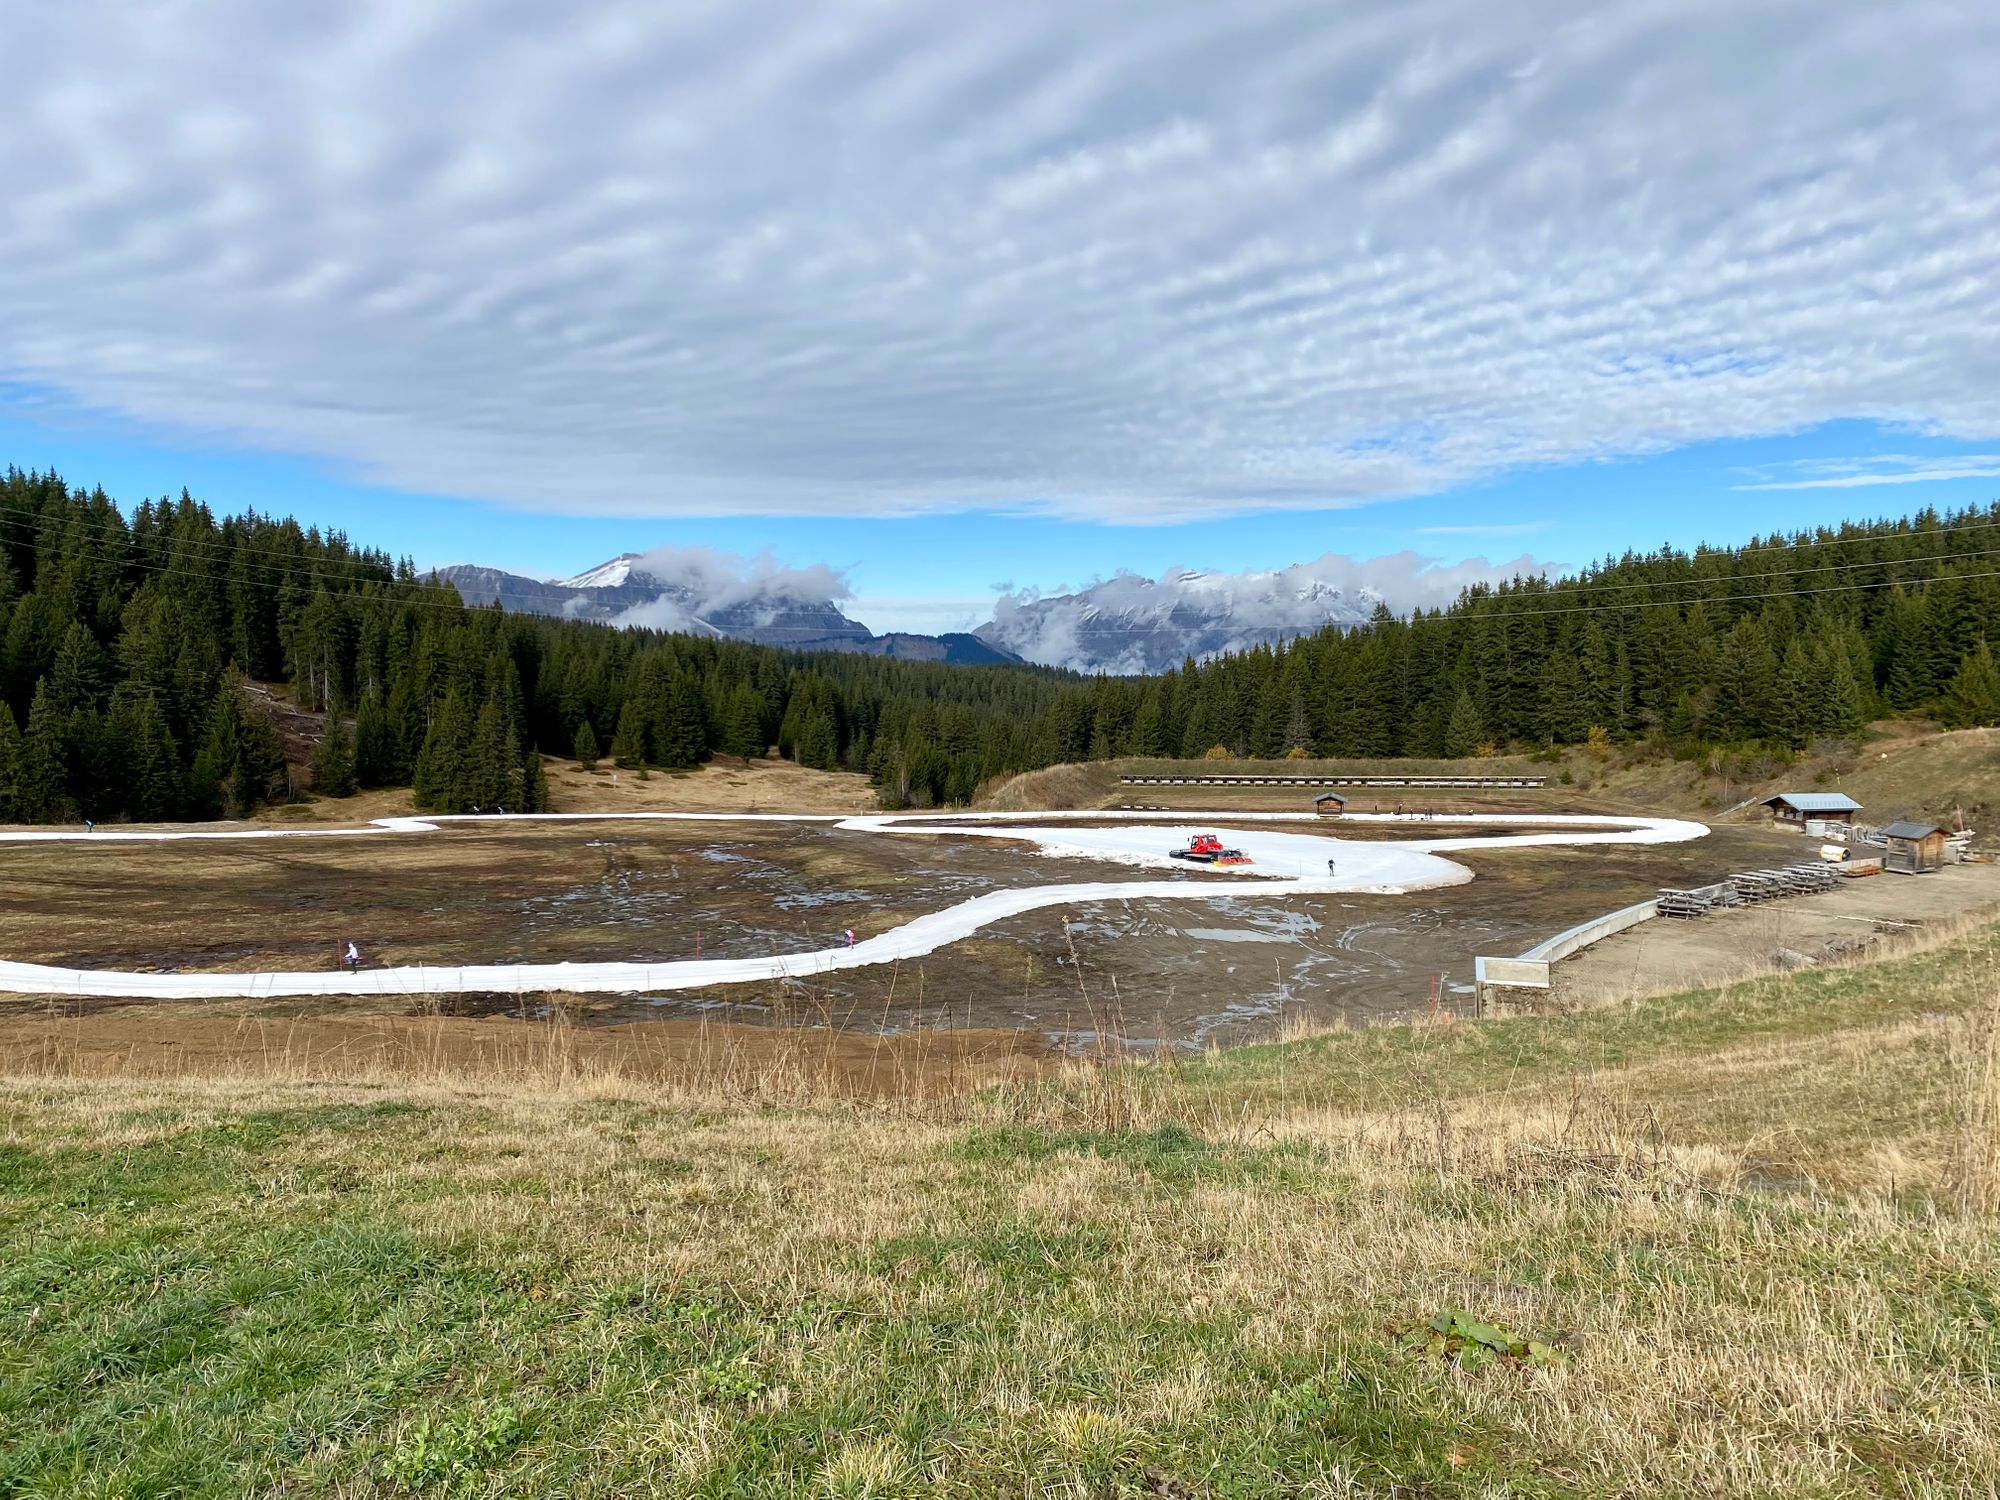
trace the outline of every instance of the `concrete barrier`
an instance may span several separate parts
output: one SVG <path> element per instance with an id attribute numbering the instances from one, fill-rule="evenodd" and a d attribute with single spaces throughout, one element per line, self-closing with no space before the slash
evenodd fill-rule
<path id="1" fill-rule="evenodd" d="M 1479 957 L 1475 959 L 1475 992 L 1483 992 L 1487 987 L 1549 989 L 1552 982 L 1551 964 L 1545 961 L 1517 958 Z"/>
<path id="2" fill-rule="evenodd" d="M 1649 900 L 1579 923 L 1514 958 L 1475 957 L 1475 1012 L 1485 1014 L 1489 991 L 1514 989 L 1547 991 L 1553 988 L 1553 965 L 1563 959 L 1611 935 L 1657 916 L 1657 900 Z"/>
<path id="3" fill-rule="evenodd" d="M 1521 955 L 1521 959 L 1542 960 L 1553 963 L 1613 934 L 1657 916 L 1657 897 L 1581 923 L 1543 942 Z"/>

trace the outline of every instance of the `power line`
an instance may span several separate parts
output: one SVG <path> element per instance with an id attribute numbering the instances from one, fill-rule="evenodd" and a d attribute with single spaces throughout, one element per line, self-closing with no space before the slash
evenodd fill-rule
<path id="1" fill-rule="evenodd" d="M 1732 582 L 1728 577 L 1690 577 L 1671 579 L 1619 581 L 1607 580 L 1554 585 L 1540 591 L 1488 592 L 1473 595 L 1474 601 L 1492 601 L 1495 609 L 1457 612 L 1457 604 L 1424 616 L 1423 624 L 1456 623 L 1497 618 L 1509 620 L 1638 608 L 1757 602 L 1778 598 L 1797 598 L 1889 587 L 1916 580 L 1893 579 L 1859 580 L 1808 588 L 1748 592 L 1680 599 L 1619 602 L 1610 600 L 1527 609 L 1509 607 L 1511 599 L 1544 599 L 1555 595 L 1639 589 L 1680 588 L 1699 589 Z M 248 564 L 267 578 L 310 583 L 397 585 L 404 579 L 360 578 L 319 568 L 337 569 L 346 565 L 332 558 L 318 564 L 280 551 L 241 546 L 216 538 L 172 538 L 170 546 L 210 550 L 218 560 L 262 556 L 285 559 L 281 562 Z M 1753 578 L 1774 578 L 1874 568 L 1891 569 L 1928 563 L 1975 560 L 2000 555 L 2000 547 L 1971 551 L 1822 565 L 1747 575 Z M 129 556 L 113 560 L 118 567 L 214 582 L 214 575 L 170 563 L 154 563 Z M 0 504 L 0 527 L 37 531 L 47 516 L 30 508 Z M 396 600 L 396 607 L 431 609 L 460 616 L 488 607 L 482 606 L 405 596 Z M 1893 537 L 1965 532 L 2000 527 L 2000 520 L 1934 528 L 1927 532 L 1890 532 L 1844 539 L 1859 542 Z M 1177 634 L 1173 626 L 1162 624 L 1143 627 L 1129 633 L 1144 635 Z M 2000 577 L 2000 571 L 1954 575 L 1966 581 Z M 1247 628 L 1291 629 L 1292 620 L 1260 626 L 1238 621 Z M 357 551 L 352 561 L 358 566 L 370 566 L 368 555 Z M 571 623 L 612 626 L 612 622 L 575 620 Z M 1396 623 L 1415 623 L 1415 612 L 1398 618 Z M 1360 630 L 1373 622 L 1356 621 L 1347 627 Z M 1766 547 L 1742 552 L 1784 550 L 1789 547 Z M 738 640 L 718 631 L 715 639 Z M 414 580 L 420 586 L 436 571 Z M 662 634 L 697 634 L 660 629 Z M 1328 621 L 1315 628 L 1322 630 L 1338 622 Z M 1697 559 L 1695 554 L 1682 554 L 1690 563 Z M 1711 552 L 1702 556 L 1734 555 Z M 1315 632 L 1301 627 L 1301 635 Z"/>
<path id="2" fill-rule="evenodd" d="M 2000 518 L 1919 529 L 1907 527 L 1907 522 L 1890 523 L 1890 528 L 1848 537 L 1823 538 L 1816 534 L 1802 541 L 1732 549 L 1706 548 L 1674 555 L 1691 568 L 1713 559 L 1906 538 L 1913 540 L 2000 528 Z M 1759 579 L 1808 573 L 1931 562 L 1993 555 L 1983 551 L 1826 564 L 1747 575 Z M 165 533 L 170 546 L 202 549 L 234 560 L 238 555 L 266 556 L 279 560 L 279 565 L 296 565 L 302 560 L 290 552 L 231 543 L 219 538 L 181 538 Z M 1602 589 L 1675 587 L 1703 581 L 1698 578 L 1623 581 L 1600 577 L 1546 585 L 1540 596 Z M 0 525 L 9 514 L 33 524 L 45 519 L 43 513 L 29 507 L 0 504 Z M 375 557 L 389 557 L 386 551 L 356 548 L 353 560 L 365 564 Z M 1633 554 L 1640 566 L 1651 560 L 1644 554 Z M 1480 597 L 1502 597 L 1497 591 Z"/>

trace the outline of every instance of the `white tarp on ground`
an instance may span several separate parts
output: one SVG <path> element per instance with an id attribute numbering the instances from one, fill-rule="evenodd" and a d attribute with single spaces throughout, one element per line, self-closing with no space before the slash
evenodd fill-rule
<path id="1" fill-rule="evenodd" d="M 1465 814 L 1436 821 L 1558 830 L 1496 837 L 1363 841 L 1253 827 L 1226 836 L 1257 862 L 1249 867 L 1199 867 L 1171 859 L 1168 852 L 1216 825 L 1324 823 L 1311 813 L 1212 813 L 1209 825 L 1189 822 L 1203 813 L 1081 813 L 828 816 L 715 813 L 560 814 L 386 818 L 364 827 L 229 830 L 0 831 L 0 842 L 112 842 L 416 835 L 463 823 L 545 821 L 785 822 L 831 824 L 854 833 L 990 837 L 1032 842 L 1043 854 L 1196 872 L 1194 879 L 1049 884 L 984 894 L 920 917 L 853 946 L 752 958 L 658 963 L 600 962 L 366 969 L 356 974 L 318 971 L 167 974 L 70 969 L 0 960 L 0 992 L 153 999 L 541 991 L 644 993 L 807 976 L 922 957 L 998 921 L 1048 907 L 1141 899 L 1202 900 L 1244 896 L 1248 880 L 1257 895 L 1392 893 L 1468 882 L 1471 872 L 1439 855 L 1443 851 L 1543 845 L 1676 842 L 1704 836 L 1705 825 L 1678 820 L 1563 815 Z M 1348 815 L 1348 822 L 1426 823 L 1420 815 Z"/>

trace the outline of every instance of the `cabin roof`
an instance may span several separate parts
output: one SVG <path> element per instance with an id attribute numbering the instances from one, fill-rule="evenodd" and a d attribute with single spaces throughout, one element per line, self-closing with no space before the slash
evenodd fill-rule
<path id="1" fill-rule="evenodd" d="M 1881 832 L 1884 837 L 1897 839 L 1920 840 L 1942 831 L 1937 825 L 1904 820 L 1900 820 L 1884 827 Z"/>
<path id="2" fill-rule="evenodd" d="M 1844 793 L 1804 792 L 1782 792 L 1763 800 L 1762 806 L 1783 803 L 1800 812 L 1860 811 L 1862 804 Z"/>

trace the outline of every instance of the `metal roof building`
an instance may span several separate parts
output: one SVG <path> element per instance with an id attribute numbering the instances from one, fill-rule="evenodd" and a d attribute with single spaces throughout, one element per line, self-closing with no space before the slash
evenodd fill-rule
<path id="1" fill-rule="evenodd" d="M 1772 809 L 1774 821 L 1787 826 L 1803 827 L 1807 819 L 1852 822 L 1855 814 L 1861 810 L 1862 804 L 1843 793 L 1809 792 L 1783 792 L 1763 800 L 1762 804 Z"/>

